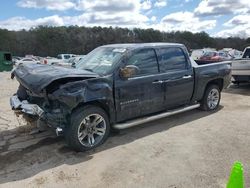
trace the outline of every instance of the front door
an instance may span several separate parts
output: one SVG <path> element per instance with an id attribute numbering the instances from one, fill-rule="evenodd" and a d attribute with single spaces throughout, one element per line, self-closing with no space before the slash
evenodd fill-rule
<path id="1" fill-rule="evenodd" d="M 117 116 L 117 121 L 121 121 L 141 116 L 159 111 L 164 108 L 164 90 L 159 73 L 159 68 L 156 56 L 156 53 L 154 49 L 142 49 L 134 51 L 127 59 L 125 65 L 132 65 L 138 67 L 138 73 L 132 77 L 125 80 L 119 77 L 115 81 L 115 96 Z"/>

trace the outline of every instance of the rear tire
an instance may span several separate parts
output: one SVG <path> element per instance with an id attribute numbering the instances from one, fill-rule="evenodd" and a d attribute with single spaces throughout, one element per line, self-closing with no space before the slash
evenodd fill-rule
<path id="1" fill-rule="evenodd" d="M 200 109 L 204 110 L 205 111 L 213 111 L 217 109 L 219 105 L 221 97 L 221 92 L 218 86 L 216 85 L 209 85 L 206 89 L 202 100 L 201 101 L 201 105 Z"/>
<path id="2" fill-rule="evenodd" d="M 96 106 L 84 106 L 86 107 L 81 107 L 76 110 L 72 113 L 71 120 L 71 124 L 65 131 L 65 136 L 67 144 L 75 150 L 78 151 L 85 151 L 90 150 L 104 143 L 108 137 L 110 132 L 110 126 L 109 119 L 106 113 L 103 109 Z"/>

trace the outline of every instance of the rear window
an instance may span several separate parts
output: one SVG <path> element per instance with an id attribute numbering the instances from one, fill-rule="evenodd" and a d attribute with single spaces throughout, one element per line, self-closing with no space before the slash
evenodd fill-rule
<path id="1" fill-rule="evenodd" d="M 182 49 L 180 48 L 170 47 L 168 48 L 163 48 L 158 50 L 158 59 L 160 63 L 160 70 L 163 71 L 180 70 L 185 70 L 187 67 L 187 61 Z"/>

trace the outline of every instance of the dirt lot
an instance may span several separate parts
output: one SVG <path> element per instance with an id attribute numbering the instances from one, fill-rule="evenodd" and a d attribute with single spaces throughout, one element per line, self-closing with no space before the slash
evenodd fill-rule
<path id="1" fill-rule="evenodd" d="M 209 113 L 195 110 L 134 128 L 129 129 L 112 135 L 104 145 L 91 152 L 77 153 L 66 147 L 62 138 L 56 138 L 53 132 L 46 132 L 35 135 L 27 134 L 31 128 L 25 124 L 20 117 L 15 117 L 9 106 L 9 98 L 16 90 L 18 83 L 9 79 L 9 73 L 0 73 L 0 84 L 1 88 L 0 99 L 0 187 L 116 187 L 165 187 L 175 188 L 198 187 L 225 187 L 233 161 L 240 160 L 244 165 L 246 187 L 250 187 L 250 85 L 232 86 L 223 92 L 220 109 L 215 113 Z"/>

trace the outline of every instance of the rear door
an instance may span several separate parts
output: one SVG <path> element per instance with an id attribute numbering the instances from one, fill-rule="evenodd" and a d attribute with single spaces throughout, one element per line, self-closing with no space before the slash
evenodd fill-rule
<path id="1" fill-rule="evenodd" d="M 194 76 L 193 69 L 189 61 L 188 56 L 185 52 L 181 47 L 165 47 L 157 50 L 157 53 L 160 67 L 160 71 L 162 75 L 163 84 L 165 89 L 164 100 L 165 108 L 170 108 L 189 103 L 192 97 L 194 86 Z"/>
<path id="2" fill-rule="evenodd" d="M 118 76 L 115 80 L 115 96 L 117 116 L 117 121 L 121 121 L 141 116 L 155 112 L 159 111 L 163 108 L 164 96 L 164 89 L 162 83 L 160 82 L 161 78 L 155 50 L 151 48 L 147 49 L 143 49 L 134 51 L 127 59 L 125 65 L 133 65 L 138 67 L 139 72 L 131 78 L 124 80 Z"/>

